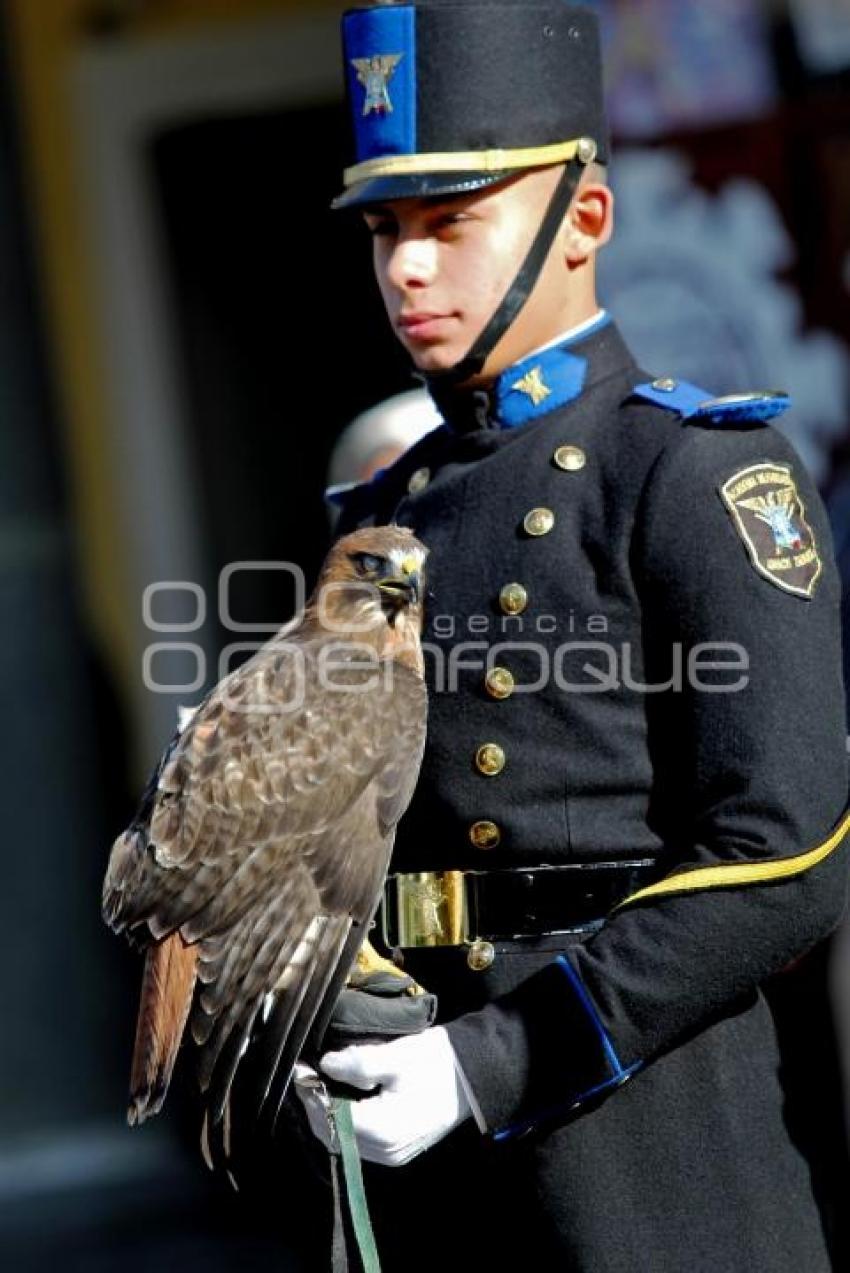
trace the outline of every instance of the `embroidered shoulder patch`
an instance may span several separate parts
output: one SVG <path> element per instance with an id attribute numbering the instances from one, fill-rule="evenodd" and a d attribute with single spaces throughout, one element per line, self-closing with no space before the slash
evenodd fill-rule
<path id="1" fill-rule="evenodd" d="M 755 569 L 779 588 L 810 599 L 823 569 L 813 532 L 806 520 L 804 507 L 789 465 L 762 462 L 736 472 L 720 488 L 721 496 L 746 547 Z"/>

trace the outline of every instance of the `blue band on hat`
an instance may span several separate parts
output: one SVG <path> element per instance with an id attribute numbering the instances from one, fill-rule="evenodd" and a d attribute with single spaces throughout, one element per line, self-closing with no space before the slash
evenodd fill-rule
<path id="1" fill-rule="evenodd" d="M 416 154 L 416 12 L 413 6 L 390 5 L 354 11 L 346 15 L 343 22 L 344 57 L 354 120 L 357 163 L 394 154 Z"/>

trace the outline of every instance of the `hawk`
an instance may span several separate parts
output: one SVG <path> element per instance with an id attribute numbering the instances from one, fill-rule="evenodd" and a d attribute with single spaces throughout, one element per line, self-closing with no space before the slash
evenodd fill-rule
<path id="1" fill-rule="evenodd" d="M 335 542 L 302 616 L 276 634 L 251 659 L 220 682 L 171 741 L 146 788 L 135 818 L 113 845 L 103 888 L 103 914 L 108 925 L 146 950 L 131 1074 L 128 1120 L 132 1126 L 160 1111 L 187 1023 L 198 1050 L 198 1070 L 206 1110 L 205 1131 L 226 1142 L 231 1087 L 241 1060 L 250 1052 L 253 1114 L 276 1120 L 296 1060 L 311 1033 L 318 1039 L 367 933 L 384 885 L 396 826 L 414 791 L 425 739 L 427 706 L 421 646 L 423 546 L 407 529 L 394 526 L 360 530 Z"/>

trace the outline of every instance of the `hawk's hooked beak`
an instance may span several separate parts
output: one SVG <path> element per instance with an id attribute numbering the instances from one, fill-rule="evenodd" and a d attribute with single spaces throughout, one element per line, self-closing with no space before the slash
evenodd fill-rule
<path id="1" fill-rule="evenodd" d="M 398 573 L 383 578 L 377 581 L 377 587 L 382 594 L 391 600 L 397 609 L 405 605 L 415 605 L 421 601 L 422 578 L 419 559 L 414 556 L 403 559 Z"/>

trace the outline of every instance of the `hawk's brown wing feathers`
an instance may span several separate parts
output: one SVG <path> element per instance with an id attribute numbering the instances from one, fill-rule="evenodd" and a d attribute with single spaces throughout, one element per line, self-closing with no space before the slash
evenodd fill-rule
<path id="1" fill-rule="evenodd" d="M 274 995 L 265 1048 L 269 1072 L 261 1075 L 260 1089 L 267 1091 L 295 1021 L 301 1045 L 334 974 L 352 924 L 361 926 L 371 918 L 391 849 L 395 821 L 404 808 L 417 773 L 424 739 L 425 689 L 420 677 L 396 664 L 390 689 L 368 689 L 376 670 L 340 653 L 331 683 L 347 685 L 347 692 L 330 691 L 319 676 L 323 638 L 300 639 L 297 631 L 289 634 L 289 649 L 268 645 L 216 689 L 170 748 L 135 825 L 116 842 L 104 887 L 104 914 L 115 929 L 147 929 L 156 940 L 178 931 L 185 942 L 197 944 L 199 981 L 191 1031 L 202 1044 L 201 1070 L 214 1118 L 222 1113 L 237 1065 L 268 995 Z"/>
<path id="2" fill-rule="evenodd" d="M 130 1126 L 142 1122 L 159 1111 L 165 1098 L 192 1000 L 196 977 L 197 949 L 187 945 L 176 932 L 160 943 L 150 946 L 146 954 L 130 1077 L 130 1100 L 127 1115 Z"/>

